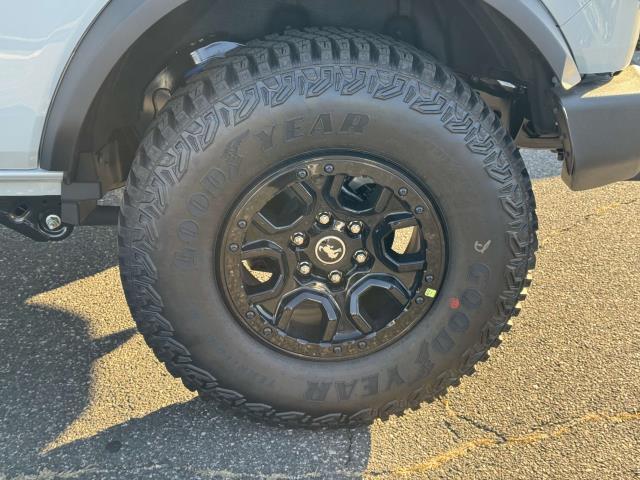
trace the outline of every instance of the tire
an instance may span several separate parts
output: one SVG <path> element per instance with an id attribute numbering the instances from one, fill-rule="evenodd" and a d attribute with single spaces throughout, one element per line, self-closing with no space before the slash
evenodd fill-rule
<path id="1" fill-rule="evenodd" d="M 366 424 L 379 417 L 384 419 L 442 395 L 464 375 L 472 374 L 475 363 L 486 358 L 520 308 L 535 260 L 537 222 L 531 184 L 522 158 L 495 115 L 463 81 L 428 55 L 404 43 L 373 33 L 334 28 L 311 28 L 255 40 L 208 65 L 175 94 L 147 132 L 132 166 L 119 221 L 120 273 L 132 315 L 150 347 L 173 375 L 204 397 L 266 421 L 298 426 L 330 426 Z M 217 267 L 234 247 L 223 235 L 240 197 L 274 169 L 292 165 L 316 151 L 328 156 L 359 151 L 405 173 L 432 201 L 445 233 L 447 253 L 443 279 L 427 314 L 395 341 L 364 356 L 341 359 L 300 358 L 274 348 L 248 330 L 230 304 L 224 280 L 236 270 Z"/>

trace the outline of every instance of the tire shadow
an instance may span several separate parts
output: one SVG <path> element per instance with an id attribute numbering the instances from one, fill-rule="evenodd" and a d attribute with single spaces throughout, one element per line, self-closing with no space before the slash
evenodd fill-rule
<path id="1" fill-rule="evenodd" d="M 46 458 L 47 469 L 62 471 L 72 458 L 77 466 L 92 465 L 96 471 L 86 472 L 86 478 L 103 478 L 106 473 L 117 478 L 173 478 L 232 479 L 361 478 L 369 460 L 370 437 L 368 428 L 325 430 L 286 429 L 262 424 L 240 416 L 199 399 L 171 406 L 103 431 L 92 437 L 65 445 L 49 453 Z"/>
<path id="2" fill-rule="evenodd" d="M 367 428 L 316 431 L 284 429 L 255 422 L 197 399 L 164 407 L 138 418 L 111 422 L 109 427 L 48 451 L 47 446 L 56 439 L 89 408 L 96 379 L 91 366 L 138 335 L 133 328 L 97 338 L 91 334 L 88 318 L 55 308 L 26 302 L 33 297 L 101 273 L 117 265 L 117 240 L 115 227 L 81 228 L 63 243 L 37 244 L 3 228 L 0 233 L 0 349 L 3 353 L 0 378 L 0 478 L 27 476 L 54 478 L 263 478 L 359 478 L 367 465 L 370 449 L 370 434 Z M 124 376 L 129 366 L 141 359 L 131 357 L 134 350 L 120 349 L 118 362 L 111 364 L 114 376 Z M 128 396 L 143 402 L 150 391 Z M 124 381 L 112 388 L 138 388 Z M 102 404 L 104 415 L 110 415 L 109 407 Z M 114 391 L 113 402 L 121 398 Z M 133 404 L 131 411 L 143 411 Z M 112 313 L 104 312 L 105 319 Z"/>
<path id="3" fill-rule="evenodd" d="M 114 247 L 116 239 L 113 229 L 102 228 L 93 232 L 81 229 L 76 236 L 57 244 L 38 244 L 2 227 L 0 233 L 0 349 L 3 353 L 0 371 L 0 455 L 0 472 L 10 476 L 23 471 L 38 463 L 38 453 L 73 421 L 87 405 L 91 378 L 91 365 L 97 359 L 110 352 L 131 338 L 136 333 L 132 328 L 94 341 L 90 338 L 85 319 L 64 312 L 31 306 L 25 303 L 28 298 L 100 272 L 115 265 L 116 260 Z"/>

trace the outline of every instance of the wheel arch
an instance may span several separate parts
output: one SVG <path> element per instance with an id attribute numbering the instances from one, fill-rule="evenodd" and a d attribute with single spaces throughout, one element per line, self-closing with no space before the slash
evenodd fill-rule
<path id="1" fill-rule="evenodd" d="M 559 33 L 541 41 L 556 26 L 542 5 L 532 16 L 532 2 L 521 0 L 452 0 L 444 3 L 433 0 L 374 0 L 378 5 L 362 15 L 362 0 L 333 0 L 321 7 L 311 0 L 293 2 L 245 0 L 223 0 L 213 3 L 206 0 L 111 0 L 84 36 L 65 70 L 48 113 L 40 151 L 42 169 L 65 172 L 62 201 L 68 204 L 96 200 L 105 192 L 123 184 L 145 125 L 141 120 L 145 91 L 170 66 L 168 81 L 177 84 L 188 69 L 189 51 L 210 41 L 225 40 L 241 42 L 292 26 L 297 27 L 326 24 L 366 29 L 391 34 L 430 52 L 439 59 L 470 78 L 481 77 L 497 78 L 529 85 L 527 113 L 534 118 L 541 131 L 554 130 L 555 124 L 547 98 L 555 77 L 560 79 L 570 58 L 566 57 L 568 47 Z M 66 219 L 80 224 L 92 207 L 74 210 L 74 215 L 65 214 Z"/>

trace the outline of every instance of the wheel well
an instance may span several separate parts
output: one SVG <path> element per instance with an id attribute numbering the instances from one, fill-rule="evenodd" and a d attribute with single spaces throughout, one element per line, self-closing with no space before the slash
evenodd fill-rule
<path id="1" fill-rule="evenodd" d="M 475 88 L 494 101 L 491 105 L 503 115 L 503 121 L 514 137 L 526 118 L 539 135 L 555 131 L 555 122 L 549 102 L 553 73 L 541 54 L 522 32 L 507 19 L 483 1 L 450 0 L 328 0 L 321 2 L 310 0 L 287 1 L 277 0 L 189 0 L 157 22 L 135 41 L 107 76 L 82 123 L 72 158 L 58 158 L 53 153 L 49 169 L 66 171 L 63 200 L 85 201 L 122 185 L 126 179 L 137 147 L 147 127 L 165 100 L 182 82 L 186 73 L 195 67 L 190 52 L 216 41 L 243 42 L 292 27 L 331 25 L 363 29 L 387 34 L 427 51 L 465 77 Z M 84 216 L 77 207 L 76 223 L 81 223 Z M 502 88 L 506 81 L 510 88 Z"/>

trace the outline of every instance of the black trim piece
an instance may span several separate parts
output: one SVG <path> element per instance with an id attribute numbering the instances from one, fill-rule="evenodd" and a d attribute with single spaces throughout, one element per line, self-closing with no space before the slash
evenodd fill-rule
<path id="1" fill-rule="evenodd" d="M 97 206 L 84 220 L 82 223 L 83 226 L 93 226 L 118 225 L 118 216 L 121 208 L 117 206 Z"/>
<path id="2" fill-rule="evenodd" d="M 63 183 L 61 191 L 62 198 L 66 201 L 73 201 L 96 200 L 102 198 L 101 184 L 97 182 L 76 182 L 72 183 Z"/>
<path id="3" fill-rule="evenodd" d="M 562 129 L 565 134 L 565 167 L 563 171 L 563 179 L 572 190 L 585 190 L 602 186 L 615 182 L 629 180 L 640 174 L 640 137 L 637 132 L 640 122 L 640 66 L 631 66 L 613 78 L 605 76 L 583 83 L 574 89 L 560 94 L 560 101 L 564 115 L 561 119 Z"/>

